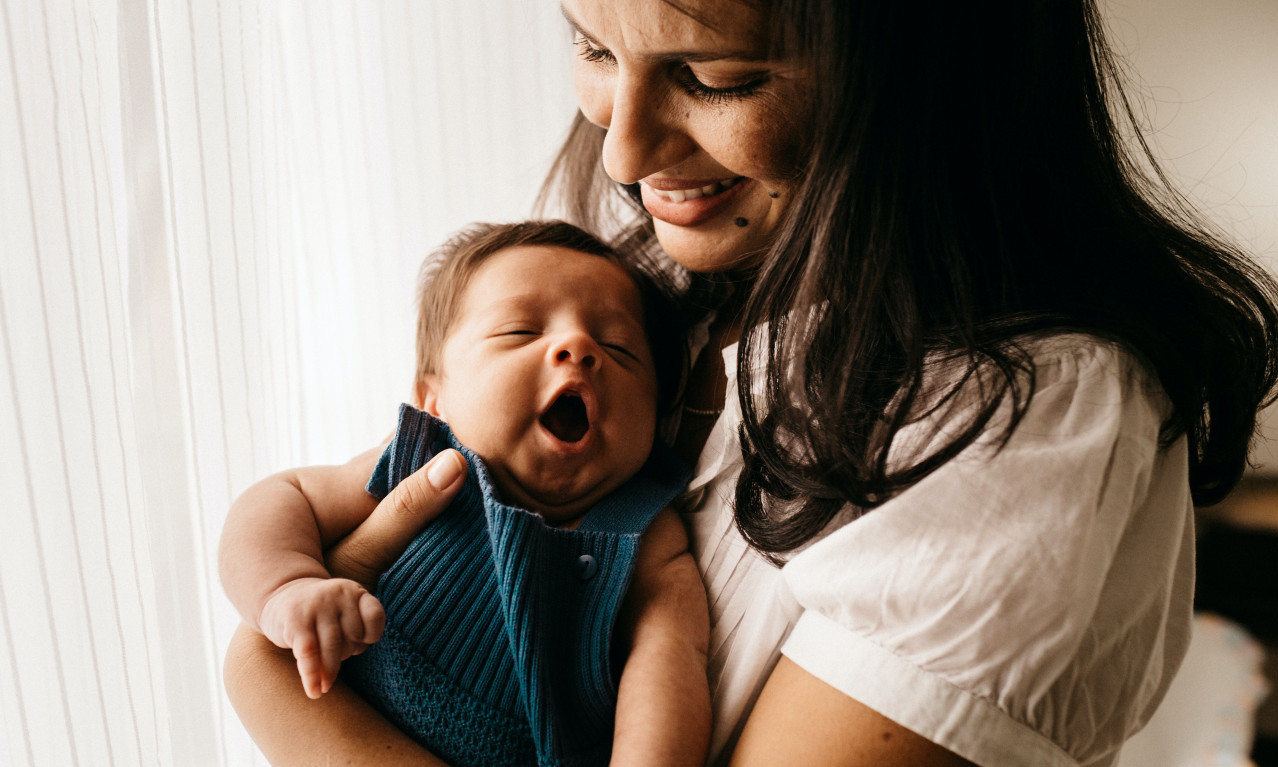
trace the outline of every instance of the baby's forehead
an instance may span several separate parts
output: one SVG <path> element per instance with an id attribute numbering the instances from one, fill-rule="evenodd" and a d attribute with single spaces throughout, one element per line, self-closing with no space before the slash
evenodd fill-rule
<path id="1" fill-rule="evenodd" d="M 643 295 L 638 276 L 618 260 L 601 255 L 555 246 L 513 246 L 494 253 L 477 266 L 466 282 L 461 298 L 464 304 L 499 304 L 517 308 L 535 308 L 573 302 L 598 305 L 600 309 L 610 309 L 630 316 L 643 323 Z"/>

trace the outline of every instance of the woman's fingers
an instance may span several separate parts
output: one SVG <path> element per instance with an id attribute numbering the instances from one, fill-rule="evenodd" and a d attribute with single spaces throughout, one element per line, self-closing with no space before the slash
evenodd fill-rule
<path id="1" fill-rule="evenodd" d="M 403 551 L 423 526 L 445 508 L 462 486 L 466 471 L 465 459 L 455 450 L 447 450 L 437 455 L 423 467 L 399 483 L 362 524 L 326 552 L 326 562 L 331 575 L 353 579 L 371 589 L 378 578 Z"/>

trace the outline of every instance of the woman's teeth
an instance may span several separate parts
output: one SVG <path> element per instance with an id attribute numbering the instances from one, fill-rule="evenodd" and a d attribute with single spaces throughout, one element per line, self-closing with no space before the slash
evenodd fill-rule
<path id="1" fill-rule="evenodd" d="M 715 195 L 735 185 L 740 179 L 735 178 L 716 182 L 703 187 L 680 190 L 671 190 L 665 191 L 652 188 L 653 193 L 661 199 L 674 202 L 681 202 Z"/>

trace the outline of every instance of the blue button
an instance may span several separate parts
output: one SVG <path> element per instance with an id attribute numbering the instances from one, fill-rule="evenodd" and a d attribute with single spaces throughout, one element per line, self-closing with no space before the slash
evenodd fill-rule
<path id="1" fill-rule="evenodd" d="M 583 554 L 578 558 L 577 565 L 577 573 L 579 580 L 586 581 L 594 576 L 598 568 L 597 562 L 594 557 L 588 554 Z"/>

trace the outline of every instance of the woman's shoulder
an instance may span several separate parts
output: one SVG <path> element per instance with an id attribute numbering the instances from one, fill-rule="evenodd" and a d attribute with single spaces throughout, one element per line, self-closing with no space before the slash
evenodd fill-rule
<path id="1" fill-rule="evenodd" d="M 891 461 L 897 466 L 929 456 L 967 428 L 994 396 L 998 405 L 983 423 L 981 434 L 965 453 L 972 457 L 986 456 L 1031 439 L 1090 441 L 1100 453 L 1113 440 L 1133 438 L 1155 447 L 1173 408 L 1151 368 L 1123 343 L 1089 334 L 1072 332 L 1019 337 L 999 347 L 999 357 L 991 355 L 974 362 L 970 356 L 945 356 L 928 365 L 924 375 L 924 387 L 911 419 L 894 438 Z"/>
<path id="2" fill-rule="evenodd" d="M 1036 382 L 1046 383 L 1095 376 L 1122 378 L 1135 378 L 1148 382 L 1154 378 L 1148 367 L 1130 346 L 1120 341 L 1084 332 L 1070 331 L 1055 331 L 1020 335 L 991 345 L 981 357 L 982 361 L 977 367 L 984 373 L 999 369 L 996 360 L 1009 360 L 1025 374 L 1032 371 Z M 941 353 L 933 355 L 925 365 L 927 377 L 939 380 L 961 379 L 971 368 L 972 357 L 965 353 Z"/>
<path id="3" fill-rule="evenodd" d="M 1042 395 L 1048 400 L 1059 399 L 1058 389 L 1068 390 L 1071 400 L 1082 398 L 1085 404 L 1107 405 L 1121 410 L 1142 412 L 1159 425 L 1171 415 L 1171 404 L 1151 367 L 1125 343 L 1085 333 L 1060 333 L 1023 339 L 1018 343 L 1032 361 L 1033 383 L 1029 408 L 1035 408 L 1034 399 Z"/>
<path id="4" fill-rule="evenodd" d="M 1146 366 L 1127 345 L 1119 341 L 1081 332 L 1060 332 L 1049 334 L 1018 337 L 1013 343 L 1027 354 L 1033 360 L 1035 367 L 1050 375 L 1054 370 L 1057 376 L 1098 375 L 1127 376 L 1148 376 Z"/>

